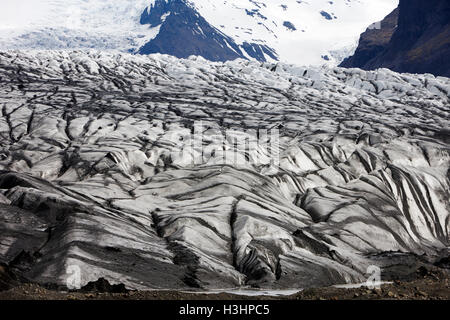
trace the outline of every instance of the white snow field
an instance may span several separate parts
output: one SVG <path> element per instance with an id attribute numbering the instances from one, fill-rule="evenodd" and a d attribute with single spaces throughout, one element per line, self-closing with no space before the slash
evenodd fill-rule
<path id="1" fill-rule="evenodd" d="M 182 60 L 162 55 L 138 56 L 91 51 L 7 51 L 0 54 L 0 261 L 20 271 L 23 276 L 33 281 L 78 287 L 102 277 L 113 283 L 122 283 L 132 289 L 228 289 L 255 287 L 277 290 L 366 282 L 368 266 L 379 266 L 383 282 L 413 273 L 420 264 L 432 264 L 449 255 L 450 197 L 450 79 L 428 75 L 399 74 L 383 69 L 371 72 L 354 69 L 304 67 L 239 60 L 225 63 L 211 63 L 199 58 Z M 278 129 L 279 150 L 271 148 L 276 136 L 255 133 L 254 129 Z M 236 144 L 233 137 L 247 136 L 248 149 Z M 224 163 L 223 158 L 231 154 L 236 160 Z"/>
<path id="2" fill-rule="evenodd" d="M 222 1 L 210 0 L 193 0 L 191 1 L 205 19 L 226 34 L 230 36 L 239 44 L 245 41 L 263 44 L 273 48 L 278 53 L 280 61 L 303 65 L 320 65 L 324 64 L 337 65 L 345 58 L 353 54 L 357 46 L 360 35 L 370 25 L 376 21 L 380 21 L 398 6 L 399 0 L 310 0 L 306 1 L 294 0 L 226 0 Z M 294 29 L 286 27 L 285 22 L 289 22 Z"/>
<path id="3" fill-rule="evenodd" d="M 307 1 L 291 0 L 190 0 L 189 3 L 213 26 L 230 37 L 239 45 L 245 42 L 267 45 L 277 51 L 280 61 L 304 65 L 338 64 L 356 49 L 360 35 L 370 24 L 381 20 L 397 7 L 399 0 L 311 0 Z M 81 49 L 118 50 L 124 52 L 138 49 L 158 35 L 160 26 L 151 28 L 147 25 L 140 25 L 140 17 L 144 10 L 152 5 L 157 0 L 2 0 L 0 7 L 0 49 Z"/>

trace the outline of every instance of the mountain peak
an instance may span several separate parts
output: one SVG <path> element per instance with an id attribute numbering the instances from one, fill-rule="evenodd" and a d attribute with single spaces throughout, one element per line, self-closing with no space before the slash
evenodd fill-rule
<path id="1" fill-rule="evenodd" d="M 233 60 L 238 58 L 249 59 L 255 59 L 259 61 L 278 60 L 275 50 L 265 45 L 245 42 L 239 46 L 231 37 L 226 35 L 212 25 L 196 11 L 195 7 L 187 1 L 181 0 L 156 0 L 153 4 L 145 9 L 140 18 L 140 23 L 152 27 L 159 27 L 159 34 L 139 49 L 138 53 L 143 54 L 160 53 L 172 55 L 181 58 L 186 58 L 192 55 L 201 56 L 210 61 L 222 61 Z"/>

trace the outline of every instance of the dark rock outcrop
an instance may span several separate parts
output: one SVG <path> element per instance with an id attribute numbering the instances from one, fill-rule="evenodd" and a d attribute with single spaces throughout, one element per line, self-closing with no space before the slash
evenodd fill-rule
<path id="1" fill-rule="evenodd" d="M 430 73 L 437 75 L 450 77 L 450 34 L 450 2 L 446 0 L 432 0 L 427 2 L 419 0 L 400 0 L 398 11 L 398 25 L 393 32 L 391 38 L 387 41 L 395 16 L 394 12 L 385 19 L 381 30 L 369 30 L 361 36 L 360 43 L 355 55 L 345 60 L 340 66 L 347 67 L 357 67 L 368 70 L 384 67 L 398 72 L 421 73 Z"/>
<path id="2" fill-rule="evenodd" d="M 148 8 L 142 13 L 140 22 L 154 27 L 160 26 L 158 35 L 139 49 L 138 53 L 143 54 L 159 53 L 172 55 L 179 58 L 187 58 L 192 55 L 200 56 L 211 61 L 226 61 L 241 58 L 245 59 L 249 56 L 259 61 L 267 61 L 266 56 L 278 61 L 276 52 L 268 46 L 254 43 L 245 42 L 239 46 L 233 39 L 211 25 L 190 5 L 183 0 L 175 0 L 163 1 L 157 0 L 154 5 Z"/>
<path id="3" fill-rule="evenodd" d="M 389 44 L 393 34 L 397 27 L 398 19 L 398 8 L 397 8 L 378 24 L 375 24 L 376 27 L 371 26 L 361 35 L 358 47 L 354 55 L 345 59 L 340 66 L 344 67 L 359 67 L 363 68 L 366 64 L 385 50 Z"/>
<path id="4" fill-rule="evenodd" d="M 22 277 L 13 270 L 7 265 L 2 263 L 0 263 L 0 292 L 5 291 L 20 285 L 29 282 L 24 278 Z"/>
<path id="5" fill-rule="evenodd" d="M 90 282 L 82 288 L 79 290 L 82 292 L 87 292 L 108 293 L 127 293 L 128 291 L 126 288 L 124 284 L 110 284 L 110 282 L 104 278 L 99 278 L 98 280 L 94 282 Z"/>

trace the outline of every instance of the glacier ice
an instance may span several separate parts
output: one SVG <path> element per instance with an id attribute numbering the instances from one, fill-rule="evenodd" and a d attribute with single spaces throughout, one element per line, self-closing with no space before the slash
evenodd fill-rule
<path id="1" fill-rule="evenodd" d="M 276 290 L 364 282 L 368 266 L 375 265 L 382 269 L 383 280 L 389 280 L 412 271 L 415 264 L 432 263 L 448 255 L 450 222 L 449 208 L 450 182 L 449 114 L 450 79 L 428 75 L 398 74 L 385 69 L 369 72 L 356 69 L 305 67 L 238 60 L 224 63 L 213 63 L 197 57 L 178 59 L 164 55 L 138 56 L 91 51 L 0 51 L 0 261 L 20 270 L 21 274 L 32 281 L 66 286 L 68 267 L 75 265 L 81 269 L 80 286 L 101 277 L 137 289 L 187 288 L 222 289 L 252 285 Z M 249 149 L 235 147 L 233 137 L 246 136 L 250 144 L 255 139 L 250 130 L 277 128 L 279 135 L 279 162 L 273 166 L 269 149 L 256 145 Z M 192 135 L 199 120 L 203 123 L 200 142 Z M 236 158 L 231 164 L 222 162 L 230 153 Z M 227 139 L 218 138 L 228 131 Z"/>

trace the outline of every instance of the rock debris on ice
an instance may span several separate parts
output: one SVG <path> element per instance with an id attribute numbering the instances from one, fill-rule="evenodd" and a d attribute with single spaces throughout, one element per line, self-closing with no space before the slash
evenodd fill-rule
<path id="1" fill-rule="evenodd" d="M 290 289 L 339 284 L 365 282 L 368 265 L 380 266 L 384 281 L 400 276 L 419 263 L 431 263 L 448 254 L 450 214 L 449 79 L 430 75 L 399 74 L 383 69 L 373 72 L 354 69 L 300 67 L 240 60 L 226 63 L 211 63 L 199 58 L 180 60 L 165 55 L 139 56 L 94 52 L 30 52 L 0 52 L 0 262 L 14 266 L 29 280 L 66 286 L 69 266 L 80 267 L 80 286 L 102 277 L 135 289 L 200 287 L 206 289 L 233 288 L 252 285 L 274 289 Z M 274 166 L 272 149 L 256 144 L 249 149 L 234 145 L 235 137 L 245 135 L 250 144 L 257 138 L 250 132 L 262 128 L 279 130 L 279 162 Z M 203 122 L 201 142 L 192 135 L 199 120 Z M 223 162 L 230 154 L 236 158 L 231 164 Z M 219 139 L 226 130 L 228 139 Z"/>

